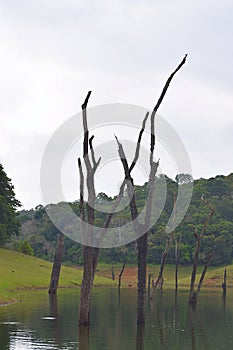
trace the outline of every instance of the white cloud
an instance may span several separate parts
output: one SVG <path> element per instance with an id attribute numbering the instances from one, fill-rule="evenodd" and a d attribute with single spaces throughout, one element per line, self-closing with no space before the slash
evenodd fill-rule
<path id="1" fill-rule="evenodd" d="M 232 171 L 229 158 L 233 143 L 231 136 L 233 107 L 232 98 L 233 75 L 231 70 L 233 51 L 231 43 L 232 29 L 232 3 L 227 0 L 222 1 L 188 2 L 183 0 L 175 1 L 122 1 L 112 0 L 90 1 L 64 0 L 50 1 L 20 1 L 1 2 L 0 29 L 1 52 L 0 79 L 0 125 L 1 129 L 0 156 L 16 187 L 17 195 L 26 207 L 35 206 L 40 200 L 38 188 L 38 173 L 44 148 L 52 132 L 63 122 L 78 111 L 85 95 L 90 88 L 94 91 L 89 105 L 113 102 L 123 102 L 153 107 L 156 100 L 167 77 L 186 52 L 189 53 L 188 61 L 173 81 L 160 112 L 179 132 L 186 145 L 191 157 L 195 177 L 205 177 Z M 28 175 L 22 176 L 22 172 Z"/>

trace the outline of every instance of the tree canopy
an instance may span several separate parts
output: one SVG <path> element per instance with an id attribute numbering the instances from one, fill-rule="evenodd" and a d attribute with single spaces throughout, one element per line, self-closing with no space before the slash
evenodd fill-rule
<path id="1" fill-rule="evenodd" d="M 9 237 L 18 233 L 20 224 L 16 212 L 17 208 L 21 206 L 21 202 L 17 200 L 15 196 L 14 187 L 11 182 L 11 180 L 6 174 L 1 163 L 0 165 L 0 244 L 5 243 L 9 238 Z"/>
<path id="2" fill-rule="evenodd" d="M 208 226 L 207 231 L 201 246 L 200 262 L 204 263 L 210 252 L 214 253 L 212 264 L 216 265 L 227 264 L 231 263 L 233 259 L 233 174 L 226 176 L 218 176 L 208 179 L 199 179 L 194 181 L 194 187 L 192 199 L 188 210 L 183 220 L 175 231 L 175 236 L 180 241 L 181 236 L 181 251 L 180 264 L 191 264 L 193 257 L 195 246 L 195 238 L 193 232 L 193 227 L 200 229 L 205 221 L 208 210 L 201 200 L 202 194 L 216 210 Z M 39 205 L 34 210 L 26 211 L 21 211 L 19 217 L 22 224 L 22 227 L 19 239 L 27 239 L 31 245 L 36 256 L 52 260 L 56 243 L 57 235 L 59 231 L 50 220 L 46 213 L 45 207 Z M 151 233 L 148 238 L 148 255 L 147 259 L 149 263 L 160 263 L 161 255 L 165 248 L 167 236 L 165 229 L 167 222 L 173 208 L 174 202 L 174 195 L 177 191 L 177 180 L 178 179 L 180 184 L 185 186 L 190 177 L 181 175 L 174 181 L 166 176 L 162 177 L 158 176 L 155 182 L 155 186 L 164 186 L 164 180 L 166 180 L 167 193 L 164 209 L 159 219 L 151 230 Z M 68 238 L 65 238 L 63 260 L 75 263 L 82 263 L 82 248 L 80 244 L 74 242 Z M 116 262 L 122 262 L 122 253 L 120 248 L 113 248 L 100 250 L 100 261 L 111 263 Z M 139 210 L 143 210 L 147 194 L 147 184 L 140 186 L 135 186 L 135 195 Z M 130 220 L 130 207 L 118 212 L 114 217 L 112 223 L 113 226 L 120 226 Z M 127 262 L 137 263 L 137 248 L 134 241 L 127 246 L 128 255 Z M 100 226 L 104 223 L 105 215 L 102 211 L 96 211 L 95 225 Z M 101 204 L 103 200 L 113 201 L 114 198 L 109 197 L 105 194 L 101 193 L 97 196 L 97 203 Z M 76 201 L 70 204 L 74 212 L 79 215 L 79 202 Z M 166 261 L 174 264 L 174 249 L 172 248 Z M 159 192 L 155 195 L 159 196 Z"/>

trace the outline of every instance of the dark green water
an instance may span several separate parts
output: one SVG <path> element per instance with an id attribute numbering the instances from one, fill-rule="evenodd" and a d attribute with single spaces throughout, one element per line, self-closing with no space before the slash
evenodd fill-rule
<path id="1" fill-rule="evenodd" d="M 114 350 L 161 350 L 196 350 L 210 350 L 233 349 L 233 291 L 228 292 L 225 303 L 222 299 L 221 291 L 209 292 L 203 291 L 200 296 L 199 302 L 196 308 L 190 308 L 187 302 L 187 292 L 178 292 L 177 298 L 173 291 L 158 292 L 152 299 L 147 300 L 147 320 L 145 329 L 136 327 L 136 291 L 131 289 L 121 291 L 120 298 L 116 289 L 94 289 L 92 301 L 91 325 L 88 331 L 86 328 L 79 330 L 77 325 L 78 311 L 79 290 L 60 290 L 57 298 L 50 300 L 46 291 L 33 292 L 29 295 L 22 295 L 22 302 L 0 308 L 0 350 L 32 350 L 49 349 Z"/>

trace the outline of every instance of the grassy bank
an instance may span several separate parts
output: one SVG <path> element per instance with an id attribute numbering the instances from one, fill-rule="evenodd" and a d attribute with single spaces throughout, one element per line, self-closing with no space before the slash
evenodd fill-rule
<path id="1" fill-rule="evenodd" d="M 227 269 L 227 286 L 233 288 L 233 265 L 231 265 L 226 267 L 209 267 L 207 271 L 206 276 L 203 283 L 203 288 L 221 288 L 225 268 Z M 127 264 L 122 277 L 122 286 L 126 286 L 137 287 L 137 267 Z M 179 289 L 185 289 L 189 288 L 192 266 L 179 266 Z M 175 273 L 175 269 L 174 265 L 166 265 L 164 271 L 164 288 L 174 288 L 175 284 L 175 279 L 174 275 Z M 97 273 L 98 275 L 110 278 L 111 276 L 111 266 L 104 264 L 99 264 Z M 159 273 L 160 266 L 156 265 L 148 265 L 147 274 L 152 274 L 154 279 L 156 279 Z M 121 270 L 122 266 L 121 264 L 116 264 L 112 266 L 114 266 L 115 278 L 118 282 L 118 276 Z M 197 272 L 197 276 L 196 280 L 198 284 L 203 267 L 199 265 Z"/>
<path id="2" fill-rule="evenodd" d="M 35 289 L 48 288 L 52 266 L 51 263 L 43 260 L 16 252 L 3 249 L 0 249 L 0 304 L 12 302 L 18 299 L 18 292 L 24 290 Z M 73 287 L 81 285 L 82 275 L 81 269 L 62 266 L 59 287 Z M 109 278 L 98 276 L 95 279 L 95 286 L 103 285 L 106 286 L 112 286 L 114 285 L 113 281 Z"/>
<path id="3" fill-rule="evenodd" d="M 20 299 L 20 293 L 25 290 L 48 288 L 52 266 L 51 263 L 40 259 L 8 250 L 0 249 L 0 304 L 12 302 Z M 117 287 L 118 277 L 123 265 L 119 264 L 113 265 L 115 273 L 115 283 L 111 278 L 111 265 L 103 264 L 98 264 L 97 273 L 95 280 L 95 286 L 113 286 Z M 62 266 L 60 281 L 59 286 L 67 288 L 81 285 L 82 275 L 82 270 L 79 268 Z M 225 267 L 217 268 L 213 267 L 209 267 L 206 277 L 203 284 L 203 288 L 216 288 L 221 289 L 221 286 Z M 137 286 L 137 267 L 127 264 L 122 279 L 122 287 L 131 287 L 133 288 Z M 191 266 L 180 266 L 179 271 L 179 289 L 185 289 L 189 288 L 191 270 Z M 164 273 L 164 288 L 174 288 L 174 265 L 166 265 Z M 233 265 L 227 266 L 227 283 L 228 287 L 233 287 Z M 152 273 L 154 279 L 158 276 L 159 270 L 159 266 L 149 265 L 147 273 Z M 199 267 L 198 272 L 197 281 L 198 281 L 203 267 Z"/>

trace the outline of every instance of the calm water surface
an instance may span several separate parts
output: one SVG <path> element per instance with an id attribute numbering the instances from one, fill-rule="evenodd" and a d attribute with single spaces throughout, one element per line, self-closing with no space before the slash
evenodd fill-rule
<path id="1" fill-rule="evenodd" d="M 173 291 L 157 292 L 152 299 L 148 298 L 147 303 L 147 320 L 145 329 L 136 326 L 136 290 L 122 290 L 119 297 L 117 290 L 97 288 L 93 291 L 90 329 L 78 329 L 78 312 L 79 290 L 60 290 L 57 298 L 50 299 L 46 291 L 35 292 L 22 296 L 22 302 L 13 304 L 8 306 L 0 307 L 0 350 L 39 350 L 44 349 L 53 350 L 57 349 L 70 350 L 76 349 L 87 350 L 155 350 L 183 350 L 209 350 L 233 349 L 233 291 L 228 292 L 225 302 L 222 298 L 221 291 L 210 292 L 202 291 L 197 307 L 193 308 L 188 305 L 187 300 L 188 296 L 187 292 L 178 292 L 177 297 Z"/>

